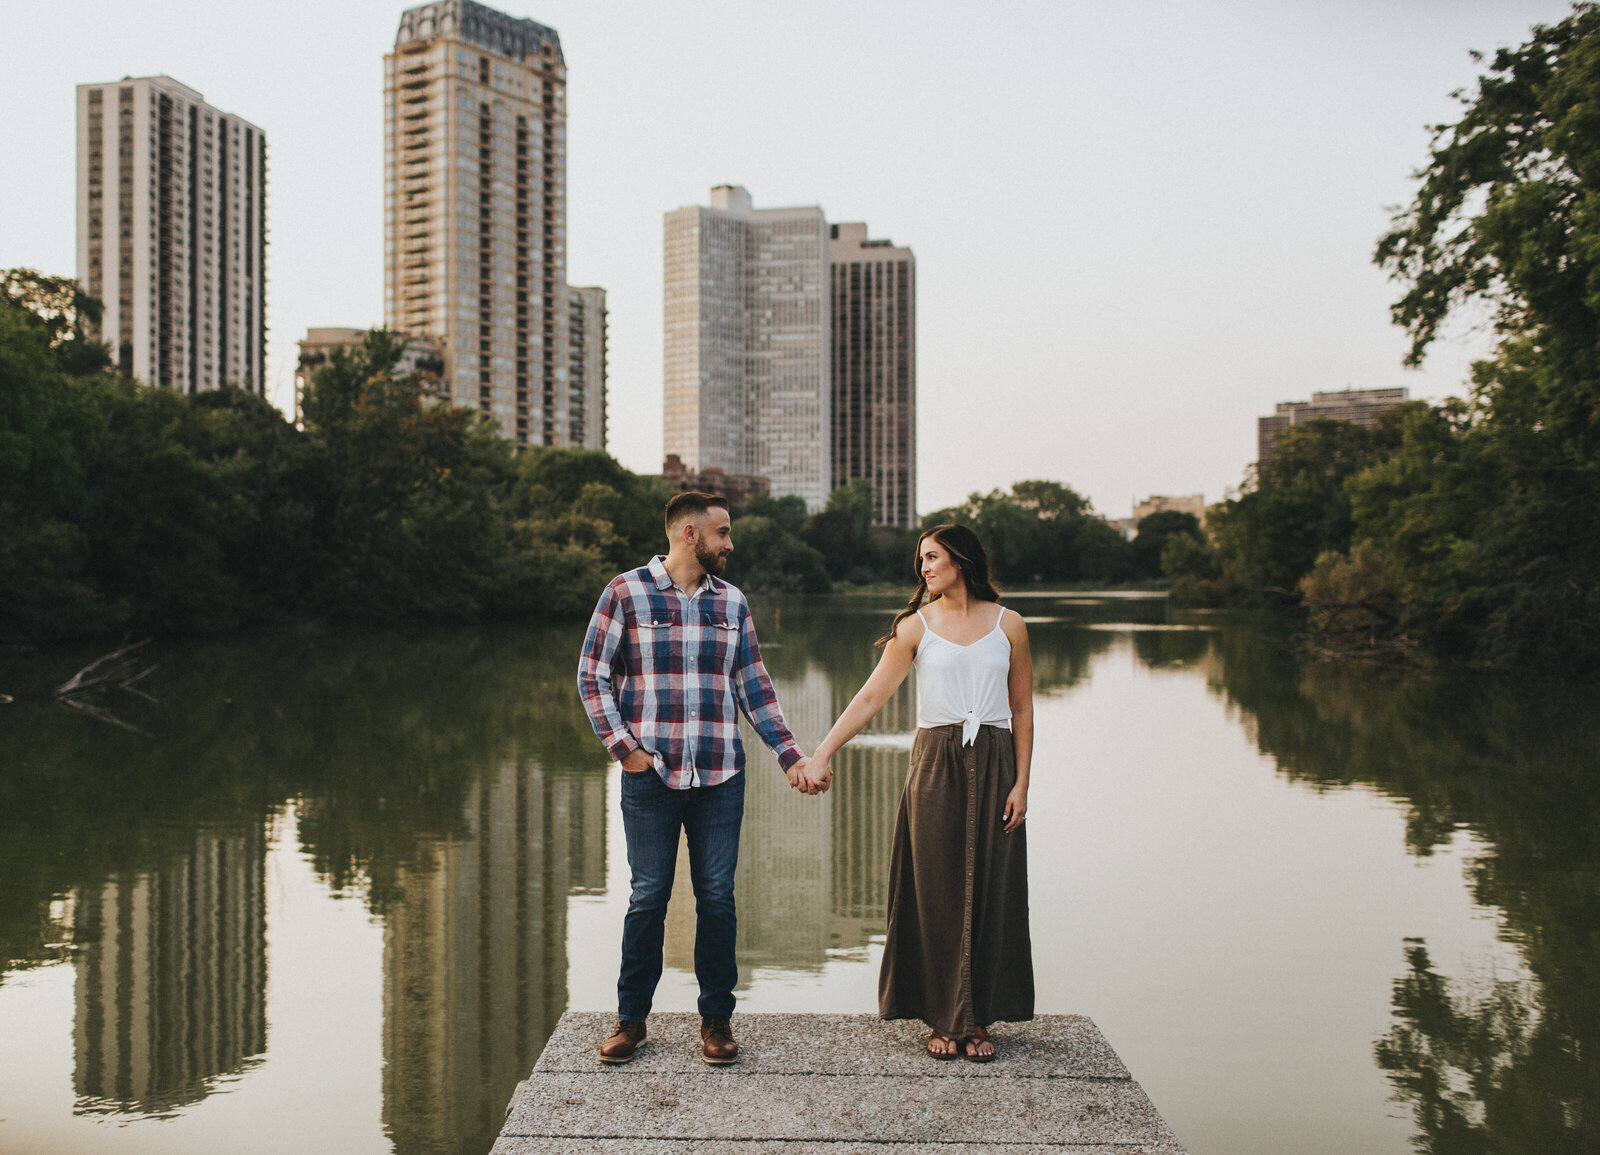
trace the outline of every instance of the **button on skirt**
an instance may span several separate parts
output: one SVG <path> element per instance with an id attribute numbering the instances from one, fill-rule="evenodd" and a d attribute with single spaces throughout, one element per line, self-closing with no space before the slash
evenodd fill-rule
<path id="1" fill-rule="evenodd" d="M 913 745 L 910 772 L 901 800 L 892 849 L 887 937 L 879 984 L 880 1016 L 885 1019 L 914 1018 L 956 1039 L 997 1021 L 1027 1021 L 1034 1016 L 1034 992 L 1029 925 L 1025 825 L 1008 834 L 1003 831 L 1005 800 L 1016 782 L 1013 736 L 1008 729 L 982 725 L 973 746 L 961 745 L 961 724 L 917 730 Z"/>

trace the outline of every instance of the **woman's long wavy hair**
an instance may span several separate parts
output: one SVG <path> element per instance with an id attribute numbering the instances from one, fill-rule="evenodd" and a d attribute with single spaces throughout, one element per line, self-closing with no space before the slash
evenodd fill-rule
<path id="1" fill-rule="evenodd" d="M 905 607 L 894 618 L 887 634 L 877 640 L 876 645 L 882 647 L 893 639 L 901 622 L 918 611 L 926 603 L 938 598 L 928 598 L 926 583 L 921 574 L 920 556 L 922 543 L 931 537 L 944 548 L 959 569 L 970 598 L 977 601 L 998 602 L 1001 596 L 992 581 L 987 553 L 981 541 L 973 531 L 960 524 L 940 524 L 929 529 L 919 536 L 913 561 L 917 583 L 915 591 Z"/>

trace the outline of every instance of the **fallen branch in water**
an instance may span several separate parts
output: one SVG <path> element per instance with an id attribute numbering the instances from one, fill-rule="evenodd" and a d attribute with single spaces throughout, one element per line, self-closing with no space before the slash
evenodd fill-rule
<path id="1" fill-rule="evenodd" d="M 132 687 L 157 669 L 154 665 L 136 673 L 131 672 L 135 664 L 127 659 L 130 654 L 148 644 L 151 639 L 147 639 L 124 646 L 82 668 L 66 682 L 56 688 L 56 695 L 63 698 L 113 689 L 125 690 L 153 702 L 154 698 Z"/>
<path id="2" fill-rule="evenodd" d="M 121 719 L 104 706 L 90 699 L 110 691 L 121 690 L 154 703 L 158 701 L 136 685 L 159 667 L 153 664 L 141 670 L 129 656 L 150 642 L 149 638 L 123 646 L 85 666 L 55 690 L 56 699 L 67 705 L 105 723 L 148 736 L 147 732 Z"/>

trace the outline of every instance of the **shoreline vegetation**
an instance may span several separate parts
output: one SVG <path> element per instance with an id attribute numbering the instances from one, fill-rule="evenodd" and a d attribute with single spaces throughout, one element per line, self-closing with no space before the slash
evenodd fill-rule
<path id="1" fill-rule="evenodd" d="M 1456 123 L 1431 126 L 1432 140 L 1413 201 L 1397 211 L 1373 258 L 1403 290 L 1391 314 L 1412 341 L 1406 364 L 1416 366 L 1449 320 L 1463 309 L 1493 317 L 1495 355 L 1473 365 L 1468 397 L 1399 406 L 1370 428 L 1320 420 L 1290 430 L 1245 480 L 1241 493 L 1209 510 L 1204 540 L 1175 542 L 1162 559 L 1177 603 L 1290 605 L 1303 619 L 1314 652 L 1451 663 L 1586 678 L 1600 674 L 1600 151 L 1593 114 L 1600 100 L 1600 8 L 1580 2 L 1560 23 L 1534 27 L 1528 43 L 1496 52 L 1475 88 L 1457 94 L 1463 113 Z"/>

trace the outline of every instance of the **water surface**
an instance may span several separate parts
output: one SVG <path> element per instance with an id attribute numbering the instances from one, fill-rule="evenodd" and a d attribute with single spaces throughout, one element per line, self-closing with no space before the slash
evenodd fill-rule
<path id="1" fill-rule="evenodd" d="M 264 640 L 225 645 L 152 647 L 151 701 L 105 699 L 127 730 L 55 704 L 46 691 L 93 654 L 0 658 L 0 796 L 0 1152 L 487 1152 L 507 1099 L 564 1009 L 611 1010 L 627 881 L 615 771 L 592 735 L 572 685 L 580 627 Z M 1299 662 L 1249 624 L 1171 613 L 1160 600 L 1075 596 L 1022 598 L 1038 669 L 1037 748 L 1028 830 L 1039 1012 L 1091 1014 L 1195 1155 L 1295 1152 L 1591 1152 L 1600 1146 L 1600 801 L 1600 731 L 1590 690 L 1471 675 L 1421 676 Z M 863 738 L 838 756 L 836 788 L 821 800 L 798 796 L 754 743 L 739 880 L 741 1009 L 872 1012 L 882 940 L 889 842 L 913 724 L 910 693 L 902 692 Z M 838 599 L 758 604 L 759 629 L 785 709 L 803 744 L 815 743 L 870 670 L 891 603 Z M 693 1010 L 692 907 L 681 870 L 657 1009 Z"/>

